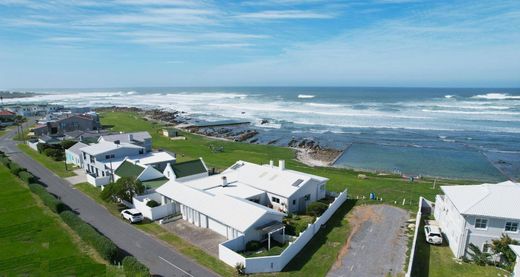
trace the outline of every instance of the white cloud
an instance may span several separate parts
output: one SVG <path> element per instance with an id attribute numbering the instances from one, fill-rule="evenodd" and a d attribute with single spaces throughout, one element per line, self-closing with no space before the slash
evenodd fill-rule
<path id="1" fill-rule="evenodd" d="M 248 13 L 244 13 L 234 16 L 237 18 L 245 19 L 264 20 L 271 20 L 294 19 L 328 19 L 336 17 L 334 14 L 316 11 L 300 10 L 270 10 L 268 11 L 264 11 Z"/>

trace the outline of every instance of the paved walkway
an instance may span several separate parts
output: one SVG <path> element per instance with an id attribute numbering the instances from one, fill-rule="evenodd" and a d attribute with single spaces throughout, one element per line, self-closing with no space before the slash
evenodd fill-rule
<path id="1" fill-rule="evenodd" d="M 77 175 L 65 178 L 66 181 L 73 185 L 75 185 L 81 183 L 87 182 L 86 175 L 83 169 L 75 169 L 73 172 Z"/>
<path id="2" fill-rule="evenodd" d="M 406 222 L 409 216 L 408 212 L 402 209 L 386 205 L 369 205 L 356 207 L 349 217 L 349 223 L 352 229 L 349 237 L 347 243 L 341 251 L 341 255 L 327 275 L 329 277 L 338 277 L 351 276 L 355 277 L 394 276 L 399 276 L 404 275 L 404 267 L 406 256 L 408 238 L 406 234 Z"/>
<path id="3" fill-rule="evenodd" d="M 195 245 L 207 253 L 216 257 L 218 257 L 218 245 L 223 242 L 227 240 L 225 237 L 207 228 L 201 228 L 181 219 L 161 225 L 162 227 Z"/>
<path id="4" fill-rule="evenodd" d="M 137 229 L 131 225 L 115 217 L 107 211 L 104 207 L 100 206 L 81 192 L 76 190 L 66 181 L 60 178 L 43 166 L 26 155 L 17 148 L 16 143 L 11 140 L 15 132 L 13 130 L 6 135 L 0 138 L 0 149 L 8 154 L 10 158 L 40 178 L 41 182 L 47 185 L 48 191 L 58 196 L 66 204 L 79 214 L 81 218 L 93 226 L 110 239 L 120 248 L 133 256 L 150 268 L 152 274 L 159 276 L 219 276 L 206 268 L 199 265 L 189 258 L 179 253 L 174 249 L 163 242 Z"/>

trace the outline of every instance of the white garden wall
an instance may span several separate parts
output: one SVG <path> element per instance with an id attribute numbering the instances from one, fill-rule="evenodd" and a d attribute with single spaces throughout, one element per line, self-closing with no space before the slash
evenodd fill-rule
<path id="1" fill-rule="evenodd" d="M 347 189 L 337 196 L 334 202 L 330 204 L 328 209 L 312 224 L 309 224 L 308 228 L 303 232 L 299 236 L 295 241 L 289 242 L 289 246 L 279 255 L 273 256 L 246 258 L 234 251 L 241 251 L 244 244 L 242 235 L 232 240 L 227 241 L 219 245 L 219 258 L 227 264 L 233 267 L 240 263 L 244 264 L 246 273 L 275 272 L 281 271 L 303 248 L 329 219 L 336 211 L 347 199 Z"/>
<path id="2" fill-rule="evenodd" d="M 168 203 L 152 208 L 147 206 L 147 201 L 154 200 L 161 204 L 161 198 L 160 194 L 156 193 L 150 193 L 152 194 L 141 195 L 133 197 L 132 201 L 135 208 L 139 210 L 143 215 L 145 217 L 151 220 L 157 220 L 167 216 L 173 214 L 174 210 L 174 203 Z"/>

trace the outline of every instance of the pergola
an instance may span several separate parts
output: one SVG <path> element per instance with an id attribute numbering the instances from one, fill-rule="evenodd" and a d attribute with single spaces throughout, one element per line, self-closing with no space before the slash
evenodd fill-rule
<path id="1" fill-rule="evenodd" d="M 282 245 L 285 241 L 285 225 L 281 222 L 275 221 L 273 221 L 269 223 L 259 227 L 256 229 L 258 230 L 265 234 L 266 232 L 268 235 L 268 250 L 270 250 L 271 243 L 270 242 L 270 238 L 272 234 L 277 232 L 282 231 Z"/>

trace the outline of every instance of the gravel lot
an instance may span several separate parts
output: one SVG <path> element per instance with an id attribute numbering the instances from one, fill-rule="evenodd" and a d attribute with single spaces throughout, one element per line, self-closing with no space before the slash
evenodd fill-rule
<path id="1" fill-rule="evenodd" d="M 408 239 L 406 235 L 406 222 L 409 218 L 409 213 L 402 209 L 386 205 L 369 205 L 356 207 L 349 217 L 349 222 L 352 229 L 347 243 L 341 252 L 340 256 L 330 271 L 327 276 L 332 277 L 347 276 L 366 277 L 381 276 L 396 276 L 399 274 L 404 274 L 404 266 L 406 257 L 407 243 Z"/>

